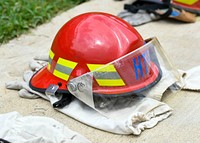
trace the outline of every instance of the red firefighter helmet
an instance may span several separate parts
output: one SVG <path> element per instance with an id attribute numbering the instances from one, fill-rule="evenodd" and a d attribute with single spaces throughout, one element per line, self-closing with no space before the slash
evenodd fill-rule
<path id="1" fill-rule="evenodd" d="M 64 93 L 68 92 L 67 85 L 69 80 L 95 70 L 99 65 L 103 65 L 111 62 L 137 49 L 145 44 L 145 42 L 138 32 L 130 25 L 128 23 L 117 17 L 106 13 L 94 12 L 82 14 L 73 18 L 65 24 L 63 26 L 58 32 L 52 44 L 51 49 L 49 53 L 49 61 L 48 65 L 40 70 L 34 75 L 30 81 L 30 87 L 35 90 L 40 92 L 44 92 L 50 84 L 54 84 L 59 85 L 58 93 Z M 100 80 L 94 78 L 94 83 L 95 87 L 93 91 L 98 94 L 108 94 L 106 95 L 115 94 L 123 94 L 144 89 L 149 86 L 154 84 L 158 81 L 159 73 L 158 67 L 153 62 L 150 64 L 144 66 L 145 62 L 140 56 L 145 56 L 140 53 L 135 59 L 141 58 L 141 61 L 135 61 L 135 68 L 139 68 L 138 73 L 132 73 L 128 76 L 124 74 L 124 69 L 119 69 L 115 66 L 113 66 L 112 75 L 106 83 L 105 79 L 106 80 L 103 76 L 104 82 L 100 82 Z M 130 62 L 124 65 L 128 69 L 130 66 Z M 138 78 L 140 76 L 143 78 Z M 137 65 L 140 64 L 141 66 Z"/>

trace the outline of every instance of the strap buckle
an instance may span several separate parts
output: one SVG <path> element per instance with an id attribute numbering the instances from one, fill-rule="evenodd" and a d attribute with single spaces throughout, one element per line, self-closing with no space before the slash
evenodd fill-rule
<path id="1" fill-rule="evenodd" d="M 45 93 L 46 95 L 55 96 L 56 91 L 58 90 L 59 86 L 54 84 L 50 84 L 46 90 Z"/>

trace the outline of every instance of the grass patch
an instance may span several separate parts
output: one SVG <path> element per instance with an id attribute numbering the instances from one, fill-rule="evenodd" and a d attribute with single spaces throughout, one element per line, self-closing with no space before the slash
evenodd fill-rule
<path id="1" fill-rule="evenodd" d="M 64 11 L 73 7 L 83 2 L 88 1 L 86 0 L 0 0 L 0 43 L 5 43 L 7 42 L 11 39 L 17 37 L 23 33 L 26 33 L 30 28 L 34 28 L 39 25 L 49 20 L 53 17 L 59 12 Z"/>

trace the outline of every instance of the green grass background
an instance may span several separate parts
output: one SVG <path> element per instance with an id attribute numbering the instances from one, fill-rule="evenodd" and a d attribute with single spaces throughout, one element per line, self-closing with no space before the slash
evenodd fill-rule
<path id="1" fill-rule="evenodd" d="M 59 12 L 64 11 L 73 7 L 83 2 L 88 1 L 86 0 L 0 0 L 0 43 L 5 43 L 7 42 L 11 39 L 17 37 L 23 33 L 26 33 L 30 28 L 34 28 L 40 24 L 46 22 L 56 15 Z"/>

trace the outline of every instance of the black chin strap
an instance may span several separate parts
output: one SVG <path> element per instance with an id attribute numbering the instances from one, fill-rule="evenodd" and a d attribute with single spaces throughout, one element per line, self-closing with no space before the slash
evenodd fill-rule
<path id="1" fill-rule="evenodd" d="M 0 143 L 12 143 L 8 141 L 1 138 L 0 139 Z"/>
<path id="2" fill-rule="evenodd" d="M 72 94 L 68 93 L 63 93 L 62 98 L 58 101 L 53 104 L 53 107 L 56 108 L 61 108 L 65 107 L 65 106 L 70 104 L 74 97 Z"/>

